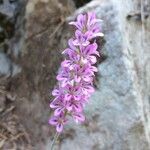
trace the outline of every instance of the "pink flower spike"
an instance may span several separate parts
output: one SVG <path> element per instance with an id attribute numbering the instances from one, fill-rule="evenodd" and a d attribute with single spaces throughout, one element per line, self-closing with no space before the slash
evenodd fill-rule
<path id="1" fill-rule="evenodd" d="M 82 14 L 78 15 L 77 20 L 68 24 L 73 25 L 77 28 L 76 29 L 74 37 L 70 38 L 68 41 L 68 47 L 62 52 L 65 58 L 62 62 L 56 78 L 58 82 L 58 86 L 52 91 L 52 95 L 56 98 L 50 103 L 50 109 L 54 109 L 54 113 L 50 120 L 49 119 L 49 124 L 55 126 L 58 133 L 62 132 L 67 121 L 67 117 L 71 116 L 77 123 L 82 122 L 86 119 L 83 113 L 84 108 L 85 104 L 89 101 L 90 97 L 95 90 L 93 84 L 95 74 L 98 70 L 94 65 L 97 61 L 97 56 L 100 56 L 97 50 L 98 46 L 96 42 L 96 37 L 100 37 L 104 35 L 101 33 L 101 29 L 99 23 L 100 20 L 96 18 L 95 13 L 90 12 L 86 14 Z"/>

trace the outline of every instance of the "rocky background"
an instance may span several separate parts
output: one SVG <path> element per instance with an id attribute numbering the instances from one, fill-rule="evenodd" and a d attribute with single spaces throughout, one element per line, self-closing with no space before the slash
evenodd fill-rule
<path id="1" fill-rule="evenodd" d="M 49 150 L 51 142 L 55 133 L 54 128 L 48 125 L 48 119 L 50 115 L 49 102 L 51 98 L 51 91 L 56 83 L 55 77 L 62 59 L 61 52 L 66 46 L 67 39 L 72 35 L 73 29 L 68 26 L 68 21 L 73 20 L 77 14 L 89 11 L 94 11 L 99 18 L 103 20 L 102 26 L 105 36 L 103 40 L 100 40 L 101 58 L 98 64 L 99 72 L 96 78 L 95 84 L 97 89 L 91 98 L 90 102 L 85 111 L 87 118 L 86 122 L 82 125 L 75 125 L 73 122 L 66 126 L 65 130 L 57 142 L 56 150 L 150 150 L 150 0 L 55 0 L 0 0 L 0 150 Z"/>

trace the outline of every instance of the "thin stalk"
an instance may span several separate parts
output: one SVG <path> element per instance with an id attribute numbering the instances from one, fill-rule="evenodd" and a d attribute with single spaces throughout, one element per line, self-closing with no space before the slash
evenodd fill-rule
<path id="1" fill-rule="evenodd" d="M 50 150 L 54 150 L 54 146 L 56 142 L 57 141 L 60 134 L 57 132 L 56 133 L 53 140 L 51 145 Z"/>

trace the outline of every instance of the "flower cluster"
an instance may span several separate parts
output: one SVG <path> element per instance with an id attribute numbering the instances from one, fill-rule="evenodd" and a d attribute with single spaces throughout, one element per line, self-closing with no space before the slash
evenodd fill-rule
<path id="1" fill-rule="evenodd" d="M 73 25 L 76 27 L 75 36 L 72 38 L 68 40 L 68 42 L 69 48 L 65 49 L 63 52 L 65 59 L 61 64 L 61 66 L 58 74 L 56 78 L 57 78 L 58 82 L 58 86 L 52 91 L 52 95 L 56 98 L 50 103 L 50 107 L 55 110 L 54 111 L 54 115 L 50 118 L 49 123 L 52 125 L 56 126 L 56 130 L 57 132 L 61 132 L 63 131 L 63 127 L 64 125 L 67 121 L 68 116 L 72 116 L 76 122 L 82 122 L 86 119 L 83 113 L 83 108 L 88 101 L 91 95 L 94 91 L 93 84 L 94 72 L 97 72 L 97 67 L 93 66 L 97 61 L 96 55 L 99 56 L 99 54 L 97 50 L 97 45 L 95 40 L 95 37 L 99 36 L 103 36 L 104 35 L 100 32 L 100 28 L 98 22 L 101 20 L 96 19 L 96 15 L 94 13 L 90 12 L 86 14 L 81 14 L 77 17 L 77 21 L 75 22 L 71 22 L 68 24 Z"/>

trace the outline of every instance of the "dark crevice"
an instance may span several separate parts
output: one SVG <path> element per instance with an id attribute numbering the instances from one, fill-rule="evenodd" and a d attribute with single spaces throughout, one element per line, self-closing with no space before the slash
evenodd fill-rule
<path id="1" fill-rule="evenodd" d="M 81 7 L 86 4 L 90 2 L 92 0 L 74 0 L 74 2 L 77 8 Z"/>
<path id="2" fill-rule="evenodd" d="M 4 16 L 6 15 L 0 13 L 0 25 L 2 29 L 1 36 L 3 36 L 3 39 L 8 38 L 6 39 L 10 39 L 14 34 L 14 23 L 10 20 L 6 17 L 8 16 Z"/>
<path id="3" fill-rule="evenodd" d="M 106 42 L 104 38 L 98 38 L 96 39 L 98 46 L 98 50 L 100 54 L 100 57 L 97 57 L 97 62 L 95 66 L 98 67 L 99 65 L 100 64 L 104 62 L 107 58 L 107 57 L 102 51 L 102 49 L 105 43 Z M 98 89 L 99 79 L 100 73 L 96 72 L 98 73 L 95 73 L 94 86 L 97 90 Z"/>
<path id="4" fill-rule="evenodd" d="M 10 3 L 15 3 L 19 0 L 9 0 Z"/>
<path id="5" fill-rule="evenodd" d="M 0 0 L 0 4 L 3 4 L 3 0 Z"/>

